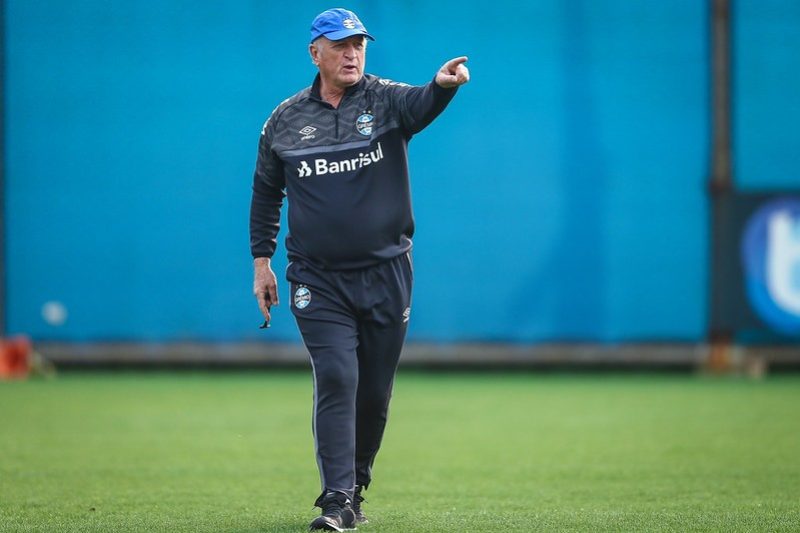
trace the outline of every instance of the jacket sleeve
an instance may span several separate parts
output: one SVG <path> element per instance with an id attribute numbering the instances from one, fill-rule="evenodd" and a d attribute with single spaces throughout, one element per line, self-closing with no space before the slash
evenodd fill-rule
<path id="1" fill-rule="evenodd" d="M 263 257 L 272 257 L 276 248 L 276 240 L 280 225 L 280 212 L 285 194 L 285 179 L 282 162 L 272 148 L 272 140 L 275 132 L 278 113 L 275 111 L 265 124 L 259 141 L 257 161 L 253 180 L 250 216 L 250 241 L 251 253 L 254 258 Z"/>
<path id="2" fill-rule="evenodd" d="M 431 123 L 446 107 L 457 92 L 457 88 L 441 88 L 434 80 L 422 86 L 413 86 L 402 84 L 391 83 L 388 87 L 394 109 L 398 113 L 401 124 L 409 136 L 413 135 L 421 131 Z"/>

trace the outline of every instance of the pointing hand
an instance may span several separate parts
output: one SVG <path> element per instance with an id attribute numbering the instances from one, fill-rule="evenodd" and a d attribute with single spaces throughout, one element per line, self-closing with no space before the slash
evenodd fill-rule
<path id="1" fill-rule="evenodd" d="M 435 82 L 442 88 L 450 88 L 459 86 L 468 82 L 470 78 L 470 74 L 468 69 L 464 64 L 468 59 L 467 55 L 448 60 L 438 71 L 435 78 Z"/>

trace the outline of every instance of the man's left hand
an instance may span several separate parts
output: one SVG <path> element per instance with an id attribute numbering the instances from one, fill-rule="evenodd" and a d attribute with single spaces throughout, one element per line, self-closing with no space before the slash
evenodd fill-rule
<path id="1" fill-rule="evenodd" d="M 453 88 L 464 84 L 468 82 L 470 78 L 469 70 L 464 64 L 468 59 L 467 55 L 448 60 L 438 71 L 435 78 L 435 82 L 442 88 Z"/>

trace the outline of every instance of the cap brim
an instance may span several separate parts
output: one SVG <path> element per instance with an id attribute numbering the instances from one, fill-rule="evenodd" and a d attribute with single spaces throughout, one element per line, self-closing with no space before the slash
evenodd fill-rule
<path id="1" fill-rule="evenodd" d="M 335 41 L 340 40 L 356 35 L 361 35 L 372 41 L 375 41 L 374 37 L 373 37 L 366 32 L 362 30 L 354 29 L 344 29 L 346 30 L 341 30 L 327 33 L 322 35 L 330 40 Z"/>

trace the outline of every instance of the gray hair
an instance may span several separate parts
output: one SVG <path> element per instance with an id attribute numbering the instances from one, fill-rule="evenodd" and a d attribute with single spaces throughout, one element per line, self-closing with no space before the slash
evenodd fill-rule
<path id="1" fill-rule="evenodd" d="M 322 36 L 321 36 L 316 39 L 310 43 L 310 46 L 314 47 L 317 51 L 317 53 L 321 54 L 322 52 L 321 40 Z M 365 49 L 368 43 L 369 42 L 367 38 L 362 36 L 363 42 Z M 312 63 L 316 65 L 316 63 L 315 63 L 312 58 Z M 336 41 L 332 41 L 330 42 L 334 42 Z"/>

